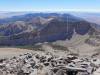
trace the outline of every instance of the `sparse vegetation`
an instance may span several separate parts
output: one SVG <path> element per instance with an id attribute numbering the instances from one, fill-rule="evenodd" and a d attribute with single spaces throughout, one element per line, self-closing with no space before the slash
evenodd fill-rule
<path id="1" fill-rule="evenodd" d="M 44 51 L 41 47 L 41 45 L 26 45 L 24 46 L 14 46 L 12 47 L 18 48 L 31 50 L 38 51 Z"/>
<path id="2" fill-rule="evenodd" d="M 60 50 L 64 51 L 68 51 L 70 50 L 66 47 L 59 45 L 54 44 L 50 44 L 51 47 L 55 50 Z"/>

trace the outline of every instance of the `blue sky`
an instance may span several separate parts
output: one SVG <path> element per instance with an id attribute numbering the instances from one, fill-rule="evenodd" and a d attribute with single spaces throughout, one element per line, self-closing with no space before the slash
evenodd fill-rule
<path id="1" fill-rule="evenodd" d="M 0 0 L 0 11 L 84 11 L 87 12 L 85 11 L 90 12 L 100 12 L 100 0 Z"/>

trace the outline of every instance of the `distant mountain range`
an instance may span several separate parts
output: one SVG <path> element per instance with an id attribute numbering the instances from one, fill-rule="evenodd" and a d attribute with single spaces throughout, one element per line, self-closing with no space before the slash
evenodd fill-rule
<path id="1" fill-rule="evenodd" d="M 22 15 L 29 13 L 30 12 L 9 12 L 5 11 L 7 12 L 1 11 L 0 12 L 0 19 L 9 18 L 13 16 L 17 16 Z"/>
<path id="2" fill-rule="evenodd" d="M 79 17 L 74 16 L 69 14 L 50 13 L 31 13 L 29 14 L 16 15 L 6 18 L 0 19 L 0 45 L 11 45 L 9 46 L 16 45 L 32 45 L 37 43 L 50 42 L 54 42 L 58 40 L 67 40 L 65 39 L 71 40 L 72 36 L 73 38 L 75 34 L 78 35 L 79 35 L 83 36 L 87 34 L 90 35 L 90 32 L 93 33 L 96 31 L 99 32 L 99 28 L 98 30 L 99 25 L 95 23 L 93 23 Z"/>
<path id="3" fill-rule="evenodd" d="M 75 12 L 77 13 L 74 12 L 72 13 L 71 14 L 82 18 L 90 22 L 95 23 L 100 25 L 100 13 L 91 13 L 87 12 L 89 13 L 85 12 Z"/>

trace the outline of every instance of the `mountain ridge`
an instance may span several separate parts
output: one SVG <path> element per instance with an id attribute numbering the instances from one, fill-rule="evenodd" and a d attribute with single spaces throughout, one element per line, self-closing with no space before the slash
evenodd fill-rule
<path id="1" fill-rule="evenodd" d="M 99 26 L 97 24 L 91 23 L 85 20 L 75 16 L 68 14 L 49 13 L 30 13 L 32 14 L 28 14 L 19 16 L 14 16 L 10 18 L 2 19 L 0 21 L 1 24 L 0 29 L 1 38 L 0 39 L 0 45 L 22 45 L 33 44 L 41 42 L 41 43 L 46 42 L 53 42 L 59 40 L 66 40 L 66 39 L 70 40 L 73 36 L 73 35 L 76 31 L 76 34 L 83 36 L 89 32 L 92 27 L 95 31 L 96 29 L 97 28 L 93 28 L 91 25 L 95 26 Z M 5 28 L 2 27 L 4 26 Z"/>

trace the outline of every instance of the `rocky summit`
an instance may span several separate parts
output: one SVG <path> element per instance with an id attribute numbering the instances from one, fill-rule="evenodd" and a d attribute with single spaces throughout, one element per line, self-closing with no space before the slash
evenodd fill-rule
<path id="1" fill-rule="evenodd" d="M 0 75 L 100 75 L 100 25 L 93 22 L 93 23 L 89 21 L 79 17 L 73 15 L 69 13 L 28 13 L 30 14 L 26 14 L 14 16 L 8 18 L 4 18 L 0 19 L 0 54 Z"/>
<path id="2" fill-rule="evenodd" d="M 53 54 L 49 52 L 45 52 L 40 54 L 38 53 L 27 53 L 17 56 L 11 57 L 13 58 L 8 58 L 0 59 L 0 75 L 100 75 L 100 59 L 94 58 L 86 58 L 88 57 L 82 58 L 76 55 L 72 54 L 70 54 L 62 56 L 59 55 L 59 56 Z"/>

